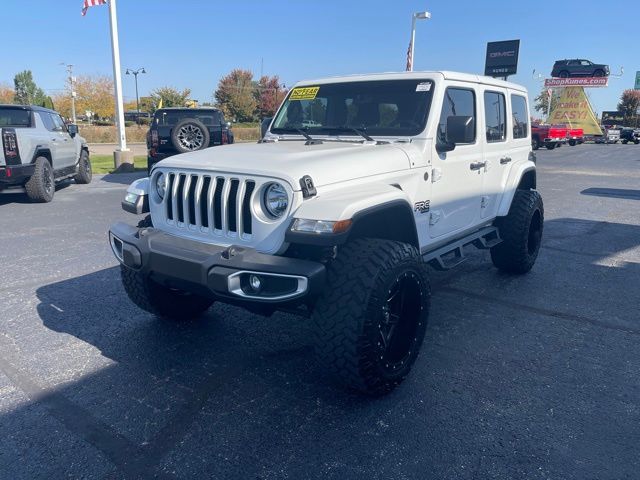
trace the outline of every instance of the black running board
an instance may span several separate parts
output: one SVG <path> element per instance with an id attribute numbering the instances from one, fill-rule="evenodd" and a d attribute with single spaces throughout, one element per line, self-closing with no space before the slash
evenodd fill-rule
<path id="1" fill-rule="evenodd" d="M 502 240 L 496 227 L 486 227 L 480 230 L 461 238 L 430 252 L 423 254 L 423 260 L 428 263 L 434 268 L 441 271 L 449 270 L 457 266 L 466 260 L 464 252 L 464 247 L 472 244 L 479 249 L 489 249 L 500 243 Z"/>

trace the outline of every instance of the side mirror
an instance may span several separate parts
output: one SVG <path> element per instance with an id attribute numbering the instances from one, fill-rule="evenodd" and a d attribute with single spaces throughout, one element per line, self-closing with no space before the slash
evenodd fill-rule
<path id="1" fill-rule="evenodd" d="M 72 138 L 76 136 L 78 133 L 78 126 L 75 124 L 68 124 L 67 127 L 68 132 Z"/>
<path id="2" fill-rule="evenodd" d="M 447 141 L 457 145 L 458 144 L 466 144 L 474 142 L 475 132 L 475 126 L 473 117 L 469 116 L 449 116 L 447 119 Z"/>
<path id="3" fill-rule="evenodd" d="M 267 117 L 262 120 L 261 125 L 261 138 L 264 138 L 265 134 L 266 134 L 273 117 Z"/>

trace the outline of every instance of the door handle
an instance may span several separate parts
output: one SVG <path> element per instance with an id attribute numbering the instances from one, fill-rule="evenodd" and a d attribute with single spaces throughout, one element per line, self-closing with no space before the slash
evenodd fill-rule
<path id="1" fill-rule="evenodd" d="M 500 159 L 500 164 L 504 165 L 507 164 L 513 160 L 509 157 L 504 157 Z"/>
<path id="2" fill-rule="evenodd" d="M 479 170 L 486 166 L 486 162 L 472 162 L 470 165 L 470 169 L 473 170 Z"/>
<path id="3" fill-rule="evenodd" d="M 55 142 L 58 140 L 56 138 L 52 138 L 51 141 Z"/>

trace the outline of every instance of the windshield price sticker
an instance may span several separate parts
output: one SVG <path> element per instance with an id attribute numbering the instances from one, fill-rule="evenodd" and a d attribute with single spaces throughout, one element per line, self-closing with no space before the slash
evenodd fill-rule
<path id="1" fill-rule="evenodd" d="M 426 92 L 430 91 L 431 87 L 431 83 L 429 82 L 425 82 L 417 84 L 416 88 L 416 92 Z"/>
<path id="2" fill-rule="evenodd" d="M 311 100 L 315 99 L 320 87 L 316 86 L 317 87 L 302 87 L 294 88 L 289 99 L 292 100 Z"/>

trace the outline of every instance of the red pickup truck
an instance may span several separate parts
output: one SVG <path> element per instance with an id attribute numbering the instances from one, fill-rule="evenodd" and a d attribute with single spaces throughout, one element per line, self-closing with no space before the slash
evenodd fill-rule
<path id="1" fill-rule="evenodd" d="M 532 148 L 536 150 L 544 145 L 547 149 L 551 150 L 567 142 L 567 140 L 569 129 L 563 126 L 557 126 L 537 124 L 532 124 Z"/>
<path id="2" fill-rule="evenodd" d="M 584 143 L 584 133 L 583 129 L 579 128 L 569 128 L 568 133 L 567 140 L 570 146 L 575 146 L 576 144 L 580 144 Z"/>

